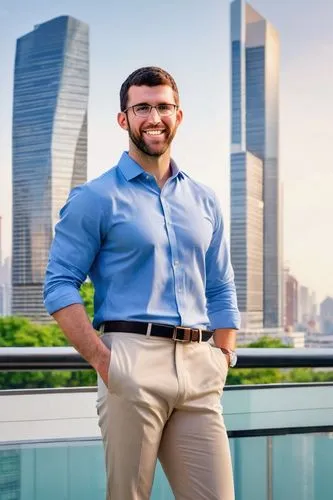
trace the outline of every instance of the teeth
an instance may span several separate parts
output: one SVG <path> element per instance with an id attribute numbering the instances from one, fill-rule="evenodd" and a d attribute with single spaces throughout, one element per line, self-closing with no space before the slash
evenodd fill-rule
<path id="1" fill-rule="evenodd" d="M 149 135 L 159 135 L 163 133 L 163 130 L 146 130 L 145 132 Z"/>

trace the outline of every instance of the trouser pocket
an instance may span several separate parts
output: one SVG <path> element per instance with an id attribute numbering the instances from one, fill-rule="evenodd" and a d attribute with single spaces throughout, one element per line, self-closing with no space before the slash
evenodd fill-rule
<path id="1" fill-rule="evenodd" d="M 228 365 L 226 357 L 222 351 L 221 350 L 221 349 L 213 345 L 209 344 L 212 356 L 213 362 L 214 363 L 218 373 L 220 375 L 223 386 L 224 386 L 228 372 Z"/>

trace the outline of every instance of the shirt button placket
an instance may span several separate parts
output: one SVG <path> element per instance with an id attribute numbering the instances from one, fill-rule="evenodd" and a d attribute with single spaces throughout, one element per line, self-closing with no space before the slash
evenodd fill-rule
<path id="1" fill-rule="evenodd" d="M 182 273 L 178 256 L 177 242 L 173 227 L 172 227 L 169 209 L 165 200 L 161 194 L 160 198 L 165 220 L 166 228 L 168 234 L 170 246 L 172 263 L 174 273 L 175 283 L 175 296 L 179 312 L 180 316 L 181 314 L 182 295 L 183 290 L 182 283 Z"/>

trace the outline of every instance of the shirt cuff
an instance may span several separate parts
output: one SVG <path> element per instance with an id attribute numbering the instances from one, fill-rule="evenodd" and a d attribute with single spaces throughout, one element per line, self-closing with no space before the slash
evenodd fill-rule
<path id="1" fill-rule="evenodd" d="M 44 304 L 48 313 L 51 315 L 57 311 L 66 307 L 73 304 L 85 304 L 78 290 L 72 287 L 65 287 L 67 288 L 61 287 L 61 291 L 59 288 L 54 290 L 45 297 Z"/>
<path id="2" fill-rule="evenodd" d="M 238 310 L 228 310 L 226 311 L 222 311 L 214 313 L 209 315 L 210 325 L 210 329 L 215 330 L 221 328 L 229 329 L 233 329 L 240 330 L 241 319 L 240 314 Z"/>

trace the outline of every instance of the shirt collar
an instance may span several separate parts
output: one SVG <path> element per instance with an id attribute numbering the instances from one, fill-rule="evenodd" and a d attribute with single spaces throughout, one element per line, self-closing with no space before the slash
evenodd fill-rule
<path id="1" fill-rule="evenodd" d="M 124 152 L 121 157 L 118 163 L 118 166 L 123 174 L 127 181 L 130 181 L 135 178 L 142 174 L 146 173 L 144 169 L 134 160 L 129 156 L 128 152 Z M 181 179 L 184 175 L 179 169 L 175 162 L 171 158 L 171 162 L 172 178 L 179 176 Z"/>
<path id="2" fill-rule="evenodd" d="M 170 164 L 171 165 L 172 177 L 176 177 L 179 176 L 179 178 L 184 178 L 184 174 L 183 173 L 178 167 L 176 163 L 173 159 L 171 159 Z"/>

